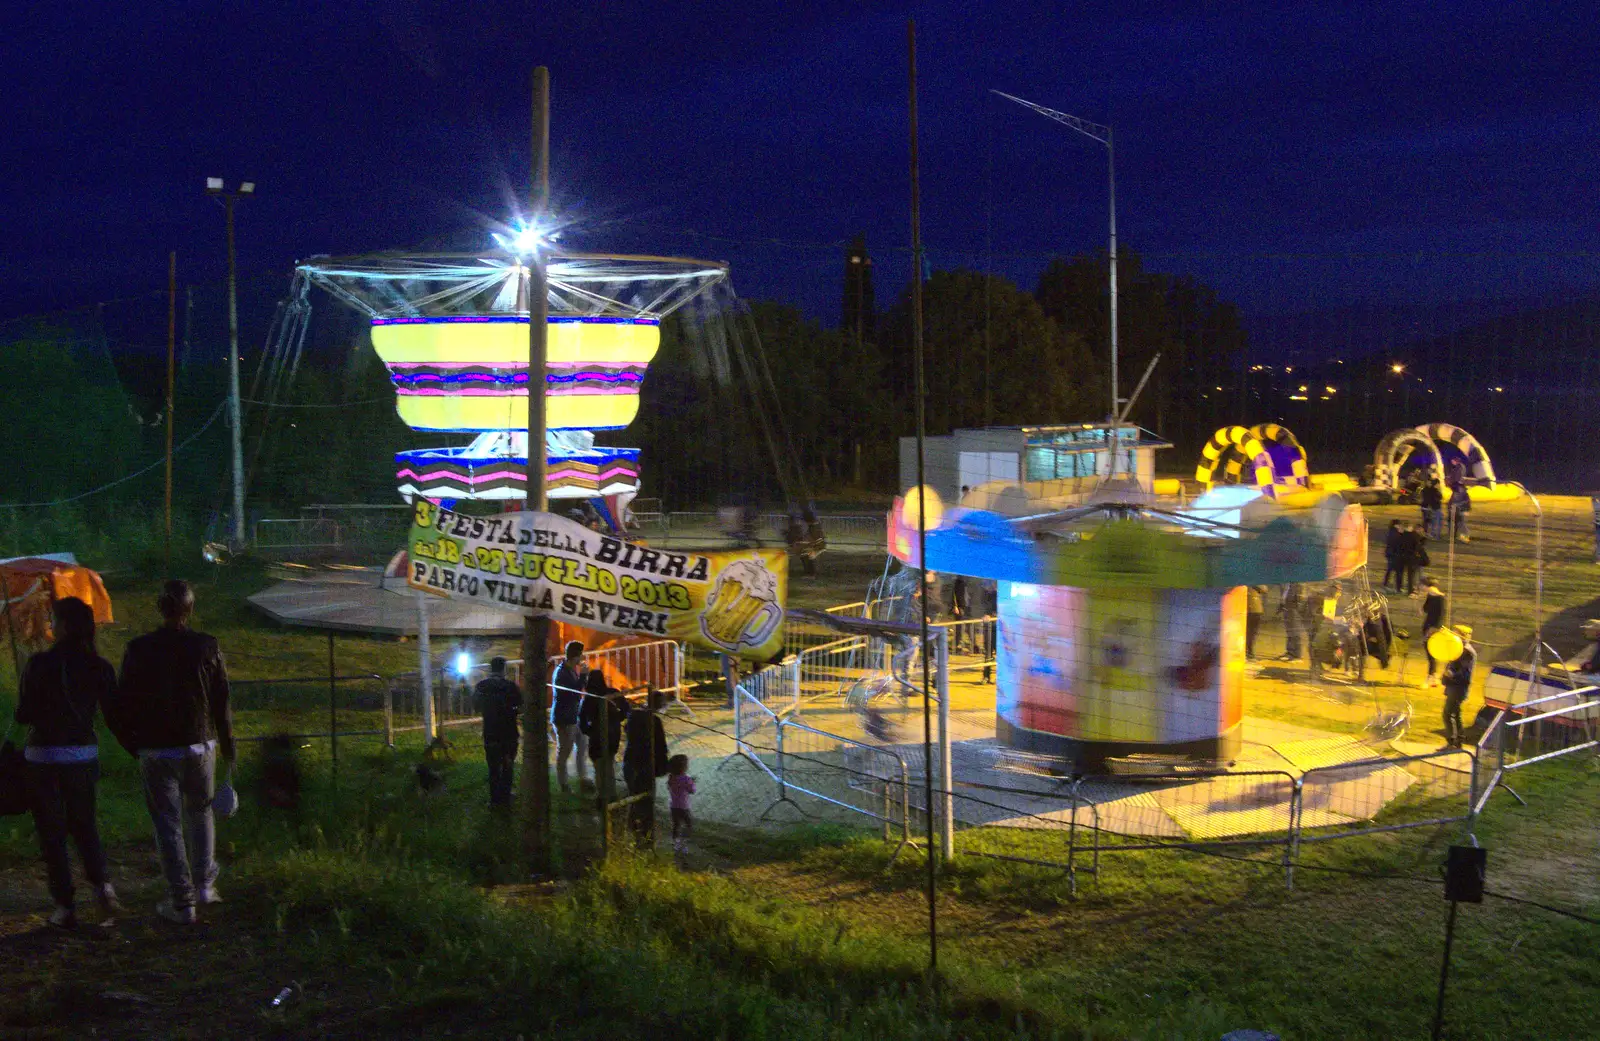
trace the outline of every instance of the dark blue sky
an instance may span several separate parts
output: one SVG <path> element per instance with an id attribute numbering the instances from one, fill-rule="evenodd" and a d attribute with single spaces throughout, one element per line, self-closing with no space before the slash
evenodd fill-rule
<path id="1" fill-rule="evenodd" d="M 879 304 L 888 303 L 908 273 L 904 18 L 918 18 L 921 56 L 925 237 L 935 265 L 981 264 L 986 245 L 1028 286 L 1047 255 L 1104 245 L 1104 153 L 1092 142 L 986 94 L 992 86 L 1117 127 L 1121 240 L 1167 270 L 1194 270 L 1256 310 L 1374 295 L 1509 294 L 1593 279 L 1600 146 L 1600 33 L 1592 2 L 1393 4 L 924 3 L 915 5 L 696 3 L 517 4 L 371 0 L 361 3 L 11 4 L 0 18 L 0 224 L 4 229 L 0 315 L 87 303 L 163 286 L 167 250 L 178 249 L 182 280 L 207 283 L 223 274 L 221 211 L 201 191 L 205 175 L 256 179 L 261 194 L 240 212 L 241 265 L 249 273 L 285 272 L 297 257 L 439 243 L 503 216 L 526 188 L 529 67 L 547 63 L 554 86 L 553 169 L 559 203 L 581 245 L 637 252 L 681 251 L 731 261 L 742 294 L 786 299 L 829 321 L 837 320 L 840 242 L 863 230 L 879 260 Z"/>

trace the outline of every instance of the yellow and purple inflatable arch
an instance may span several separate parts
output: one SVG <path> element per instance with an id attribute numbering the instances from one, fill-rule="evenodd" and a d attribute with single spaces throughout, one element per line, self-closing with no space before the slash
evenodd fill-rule
<path id="1" fill-rule="evenodd" d="M 1216 482 L 1253 484 L 1266 495 L 1276 497 L 1285 491 L 1304 491 L 1309 485 L 1308 465 L 1305 451 L 1288 427 L 1268 422 L 1251 427 L 1231 426 L 1219 429 L 1202 449 L 1202 458 L 1195 472 L 1195 480 L 1208 488 Z"/>

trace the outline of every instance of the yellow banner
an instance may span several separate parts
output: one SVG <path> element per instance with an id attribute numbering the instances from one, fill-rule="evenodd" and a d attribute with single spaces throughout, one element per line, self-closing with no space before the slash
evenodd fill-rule
<path id="1" fill-rule="evenodd" d="M 694 554 L 652 549 L 593 531 L 569 519 L 547 513 L 521 512 L 479 517 L 447 510 L 424 500 L 416 503 L 408 545 L 408 586 L 440 596 L 484 603 L 530 615 L 542 615 L 596 630 L 694 643 L 718 651 L 762 661 L 781 651 L 788 560 L 784 550 L 747 550 Z"/>

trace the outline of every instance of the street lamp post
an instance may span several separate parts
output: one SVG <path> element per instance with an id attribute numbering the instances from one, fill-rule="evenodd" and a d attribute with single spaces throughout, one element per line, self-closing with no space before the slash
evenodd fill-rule
<path id="1" fill-rule="evenodd" d="M 1113 423 L 1117 422 L 1124 401 L 1119 394 L 1117 251 L 1116 202 L 1113 131 L 1111 127 L 1095 123 L 1045 107 L 998 90 L 991 90 L 994 94 L 1017 103 L 1066 126 L 1104 145 L 1107 149 L 1109 198 L 1109 333 L 1111 380 L 1111 406 L 1109 415 Z M 1112 473 L 1116 464 L 1113 457 Z"/>
<path id="2" fill-rule="evenodd" d="M 242 448 L 242 408 L 240 396 L 240 361 L 239 357 L 234 207 L 237 199 L 254 196 L 255 182 L 242 181 L 236 190 L 229 191 L 220 177 L 207 177 L 206 192 L 221 201 L 226 213 L 226 239 L 228 275 L 229 365 L 229 413 L 231 430 L 232 508 L 228 542 L 231 550 L 237 552 L 245 546 L 243 453 Z"/>

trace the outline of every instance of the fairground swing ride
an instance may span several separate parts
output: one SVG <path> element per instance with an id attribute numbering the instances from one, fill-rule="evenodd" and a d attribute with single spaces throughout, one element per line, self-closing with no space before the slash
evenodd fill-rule
<path id="1" fill-rule="evenodd" d="M 467 446 L 404 451 L 395 456 L 397 490 L 405 500 L 523 500 L 527 492 L 528 284 L 521 261 L 510 256 L 386 253 L 354 258 L 318 258 L 299 266 L 296 272 L 370 318 L 372 344 L 390 373 L 400 418 L 415 430 L 476 434 Z M 637 448 L 596 446 L 595 432 L 625 429 L 638 413 L 640 385 L 660 343 L 660 320 L 727 279 L 725 265 L 683 258 L 557 253 L 548 262 L 549 306 L 546 371 L 542 375 L 547 402 L 547 490 L 551 500 L 597 500 L 613 527 L 619 526 L 640 482 Z"/>
<path id="2" fill-rule="evenodd" d="M 369 318 L 372 345 L 388 370 L 400 418 L 414 430 L 475 434 L 469 445 L 402 451 L 395 456 L 396 490 L 404 500 L 520 502 L 527 496 L 528 282 L 522 260 L 509 250 L 467 254 L 386 252 L 354 257 L 317 257 L 297 266 L 292 297 L 303 305 L 313 285 Z M 732 291 L 727 264 L 690 258 L 569 251 L 558 247 L 545 249 L 548 292 L 547 365 L 545 370 L 547 487 L 553 510 L 589 503 L 608 527 L 624 530 L 630 501 L 640 492 L 640 449 L 597 443 L 596 434 L 627 429 L 639 411 L 641 385 L 661 343 L 661 321 L 686 306 L 690 334 L 701 341 L 706 369 L 719 383 L 742 382 L 791 512 L 811 506 L 778 406 L 777 395 L 747 311 Z M 300 339 L 305 322 L 284 323 L 285 335 Z M 299 354 L 297 344 L 273 353 Z"/>

